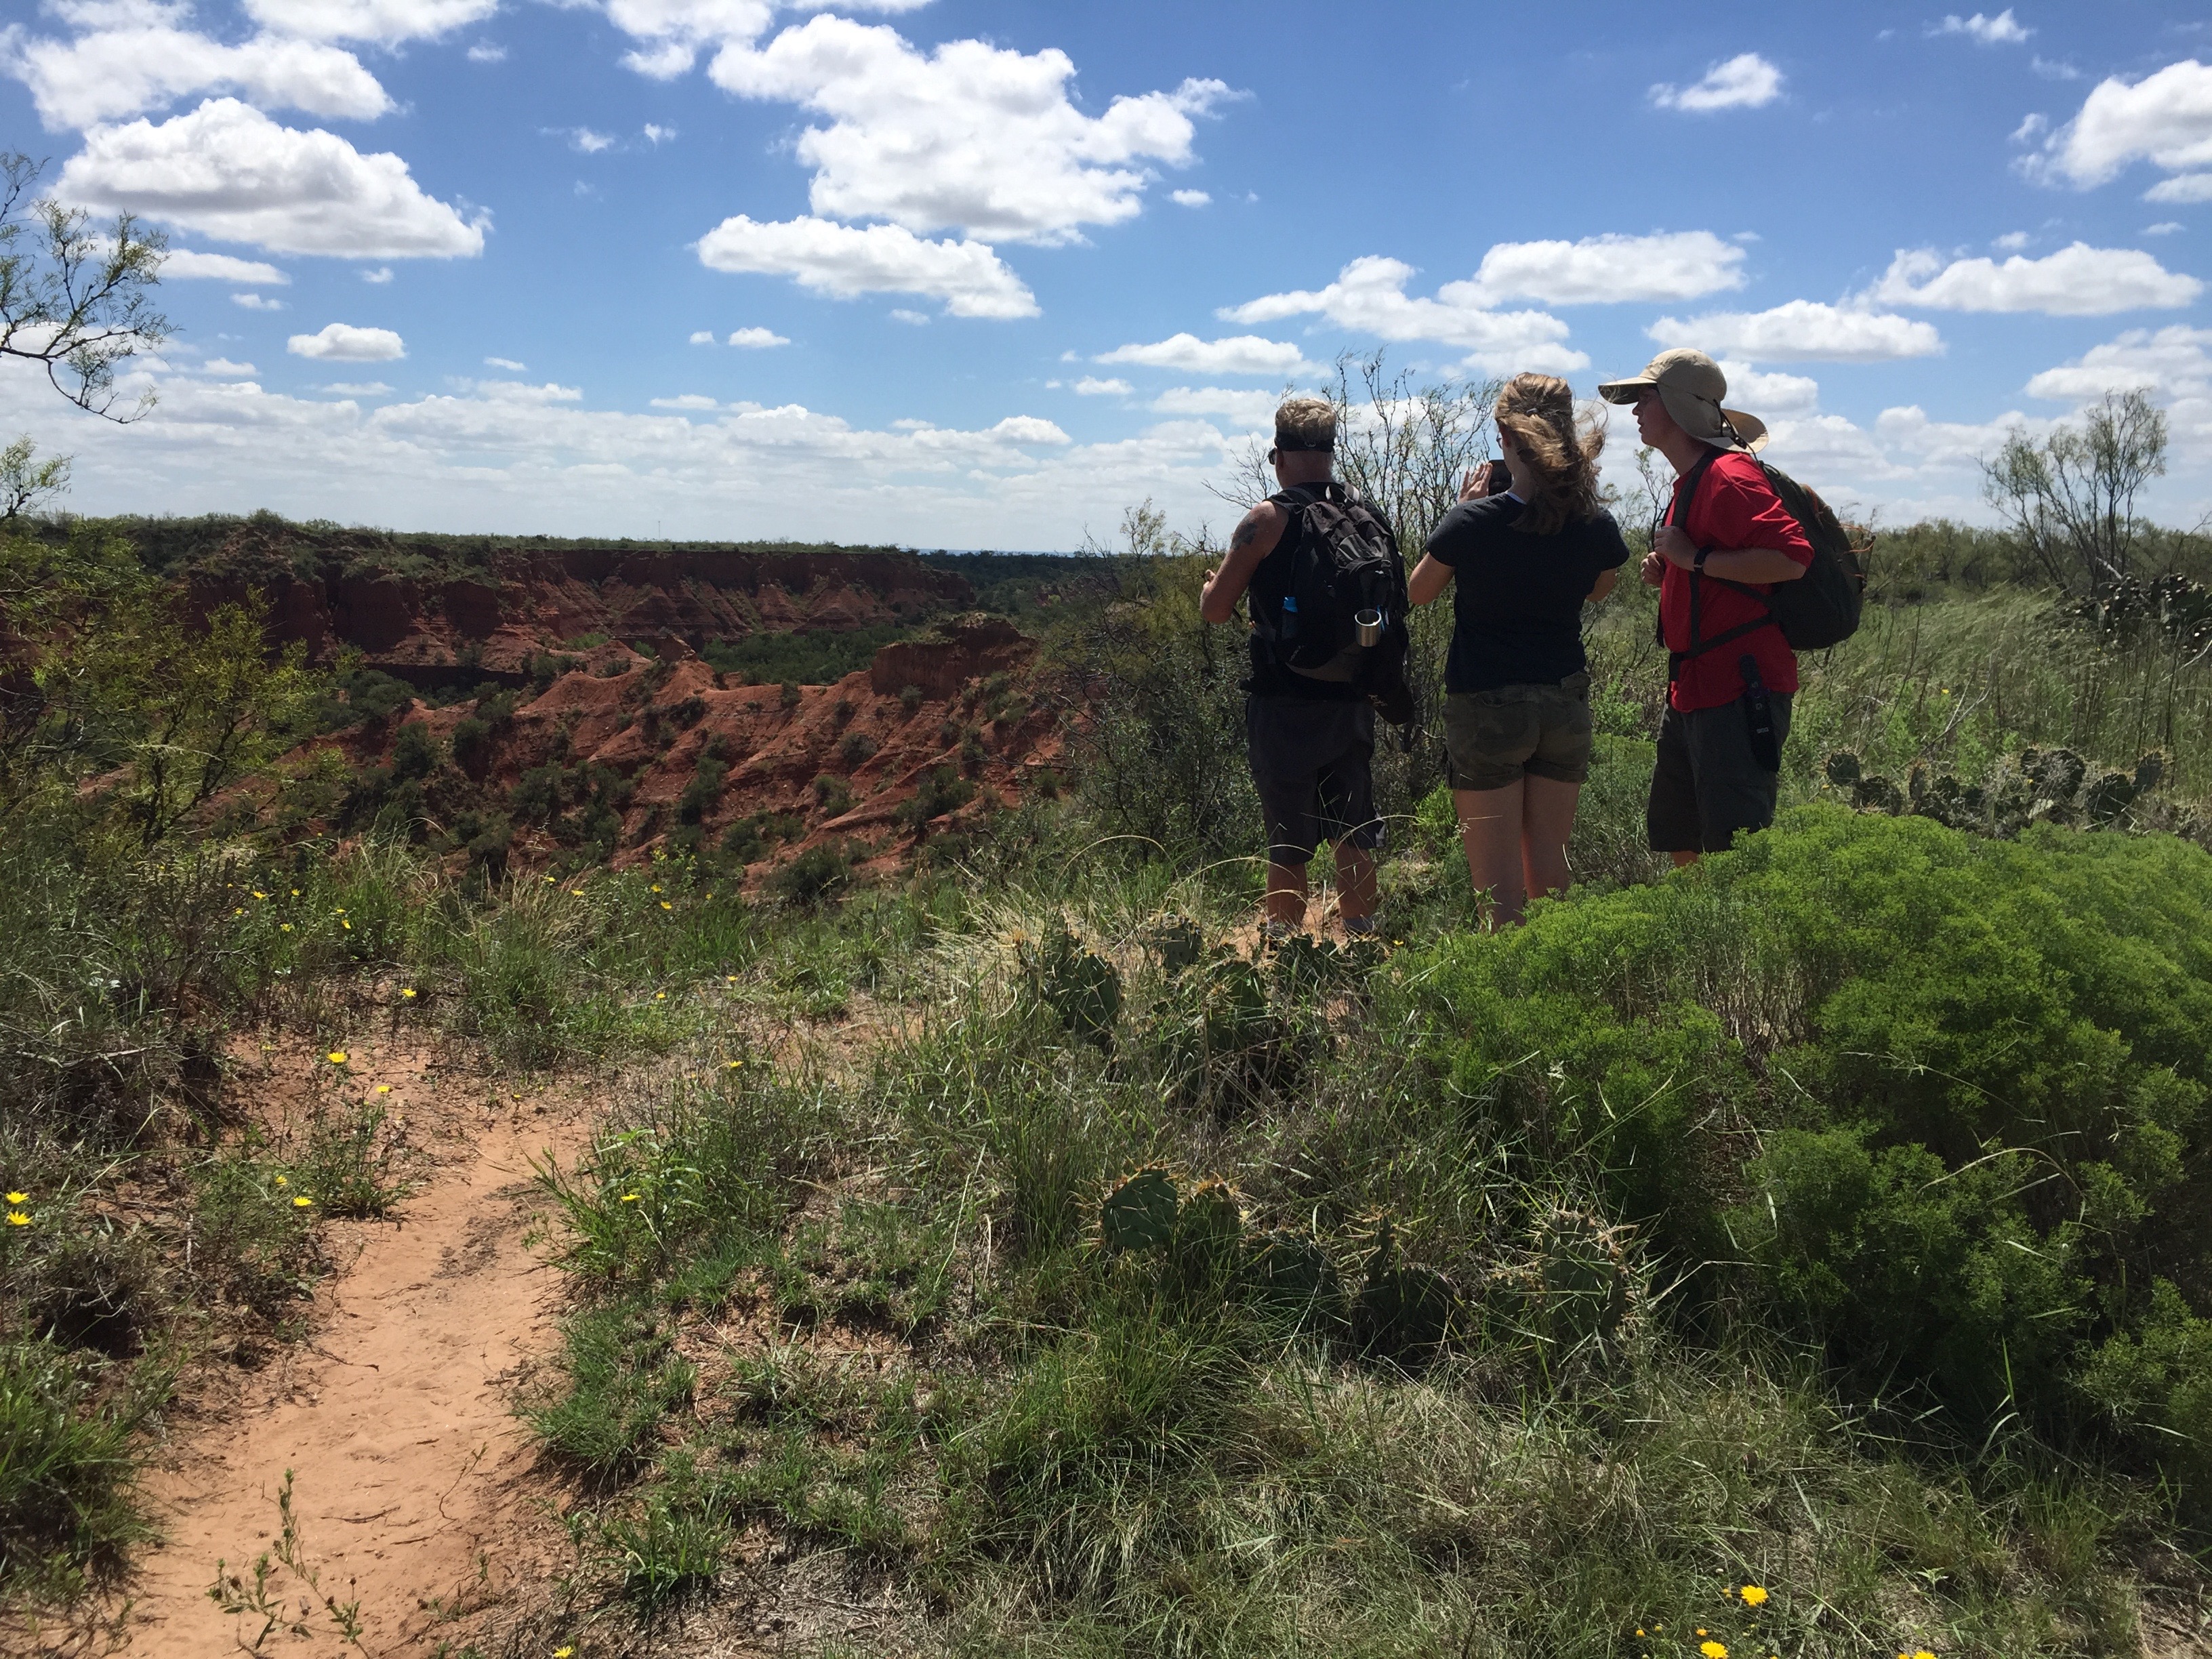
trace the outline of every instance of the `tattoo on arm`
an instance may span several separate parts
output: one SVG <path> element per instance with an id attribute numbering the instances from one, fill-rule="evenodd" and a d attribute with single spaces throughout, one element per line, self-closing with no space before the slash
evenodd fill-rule
<path id="1" fill-rule="evenodd" d="M 1258 527 L 1254 519 L 1249 515 L 1239 523 L 1232 535 L 1231 545 L 1232 551 L 1242 550 L 1255 539 L 1258 533 Z"/>

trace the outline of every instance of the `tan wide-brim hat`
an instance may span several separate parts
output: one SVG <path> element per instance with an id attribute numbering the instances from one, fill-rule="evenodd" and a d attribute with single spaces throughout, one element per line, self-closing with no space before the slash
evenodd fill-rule
<path id="1" fill-rule="evenodd" d="M 1689 435 L 1705 442 L 1755 452 L 1765 446 L 1769 435 L 1765 424 L 1753 415 L 1723 406 L 1727 392 L 1726 377 L 1717 363 L 1706 354 L 1686 348 L 1674 348 L 1657 355 L 1637 377 L 1600 384 L 1600 397 L 1619 404 L 1634 404 L 1647 391 L 1656 388 L 1668 412 Z"/>

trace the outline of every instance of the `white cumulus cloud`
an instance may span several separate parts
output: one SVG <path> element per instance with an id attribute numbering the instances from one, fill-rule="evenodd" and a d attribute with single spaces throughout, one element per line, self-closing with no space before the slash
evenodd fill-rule
<path id="1" fill-rule="evenodd" d="M 757 222 L 741 214 L 727 219 L 701 239 L 696 248 L 702 263 L 717 270 L 791 276 L 805 287 L 843 299 L 871 292 L 913 293 L 942 300 L 952 315 L 1001 319 L 1036 316 L 1039 309 L 1030 290 L 988 245 L 969 240 L 927 240 L 899 225 L 848 226 L 811 216 L 781 222 Z"/>
<path id="2" fill-rule="evenodd" d="M 19 41 L 0 58 L 0 68 L 26 83 L 46 127 L 78 129 L 165 107 L 181 97 L 213 89 L 240 92 L 259 105 L 301 109 L 314 114 L 357 119 L 373 118 L 393 107 L 381 84 L 350 52 L 314 42 L 261 35 L 234 46 L 155 20 L 137 26 L 101 29 L 65 42 L 44 38 Z"/>
<path id="3" fill-rule="evenodd" d="M 490 16 L 497 9 L 498 0 L 242 0 L 245 12 L 268 28 L 283 33 L 313 40 L 352 40 L 387 46 L 414 39 L 433 38 Z"/>
<path id="4" fill-rule="evenodd" d="M 1085 376 L 1075 382 L 1072 389 L 1079 396 L 1127 396 L 1134 391 L 1131 383 L 1122 379 Z"/>
<path id="5" fill-rule="evenodd" d="M 2039 259 L 2014 255 L 2001 264 L 1986 257 L 1946 262 L 1931 250 L 1901 250 L 1865 298 L 1876 304 L 1989 313 L 2033 312 L 2053 315 L 2102 315 L 2130 309 L 2179 307 L 2193 302 L 2204 289 L 2200 280 L 2166 270 L 2154 256 L 2142 250 L 2102 249 L 2079 241 Z"/>
<path id="6" fill-rule="evenodd" d="M 2027 159 L 2031 174 L 2054 178 L 2084 189 L 2109 182 L 2130 165 L 2145 159 L 2169 174 L 2212 167 L 2212 67 L 2191 59 L 2172 64 L 2137 82 L 2109 77 L 2090 92 L 2075 118 L 2048 134 L 2040 152 Z M 2177 178 L 2153 190 L 2153 198 L 2162 200 L 2202 200 L 2212 196 L 2212 183 L 2199 185 Z"/>
<path id="7" fill-rule="evenodd" d="M 287 274 L 270 264 L 225 255 L 176 248 L 167 251 L 161 262 L 160 273 L 162 279 L 211 279 L 246 284 L 286 286 L 291 280 Z"/>
<path id="8" fill-rule="evenodd" d="M 2010 7 L 1992 17 L 1978 12 L 1966 18 L 1948 14 L 1931 33 L 1947 35 L 1964 35 L 1984 46 L 2025 43 L 2034 31 L 2018 23 Z"/>
<path id="9" fill-rule="evenodd" d="M 726 343 L 735 349 L 765 349 L 789 344 L 791 340 L 765 327 L 749 326 L 733 331 L 727 337 Z"/>
<path id="10" fill-rule="evenodd" d="M 287 308 L 284 302 L 269 298 L 258 293 L 246 292 L 232 294 L 233 303 L 243 308 L 258 311 L 277 312 Z"/>
<path id="11" fill-rule="evenodd" d="M 1243 430 L 1271 427 L 1281 396 L 1276 392 L 1208 386 L 1194 387 L 1183 386 L 1167 389 L 1153 399 L 1151 407 L 1158 413 L 1187 416 L 1220 416 Z"/>
<path id="12" fill-rule="evenodd" d="M 1603 234 L 1576 241 L 1550 240 L 1495 245 L 1486 252 L 1472 281 L 1452 287 L 1455 303 L 1486 309 L 1516 299 L 1563 305 L 1688 299 L 1744 286 L 1745 250 L 1707 231 L 1644 235 Z"/>
<path id="13" fill-rule="evenodd" d="M 2140 390 L 2169 396 L 2203 398 L 2212 393 L 2212 360 L 2206 349 L 2212 346 L 2212 330 L 2176 325 L 2154 331 L 2135 329 L 2093 349 L 2071 362 L 2039 373 L 2027 382 L 2027 391 L 2036 398 L 2078 403 L 2095 399 L 2109 392 Z"/>
<path id="14" fill-rule="evenodd" d="M 1893 314 L 1842 308 L 1801 299 L 1759 313 L 1717 313 L 1686 319 L 1662 317 L 1646 332 L 1662 345 L 1692 347 L 1718 357 L 1734 357 L 1753 362 L 1811 361 L 1872 362 L 1930 356 L 1943 349 L 1940 335 L 1931 324 Z"/>
<path id="15" fill-rule="evenodd" d="M 523 362 L 505 357 L 487 356 L 483 361 L 486 366 L 498 368 L 512 373 L 526 372 L 526 365 Z"/>
<path id="16" fill-rule="evenodd" d="M 1659 107 L 1696 113 L 1764 106 L 1779 98 L 1784 77 L 1778 68 L 1756 52 L 1744 52 L 1713 66 L 1702 79 L 1686 87 L 1661 82 L 1650 88 L 1650 100 Z"/>
<path id="17" fill-rule="evenodd" d="M 1173 369 L 1191 374 L 1285 375 L 1308 367 L 1297 345 L 1249 335 L 1205 341 L 1188 332 L 1181 332 L 1157 343 L 1127 344 L 1093 358 L 1099 364 L 1127 364 Z"/>
<path id="18" fill-rule="evenodd" d="M 1811 416 L 1818 409 L 1818 382 L 1811 377 L 1781 373 L 1760 372 L 1746 363 L 1723 359 L 1721 365 L 1729 384 L 1728 403 L 1769 419 Z"/>
<path id="19" fill-rule="evenodd" d="M 399 359 L 405 356 L 402 337 L 393 331 L 331 322 L 314 334 L 296 334 L 288 339 L 287 349 L 291 354 L 312 359 L 343 362 L 375 362 Z"/>
<path id="20" fill-rule="evenodd" d="M 1444 284 L 1434 298 L 1409 296 L 1404 289 L 1417 272 L 1408 264 L 1386 257 L 1366 256 L 1349 263 L 1325 289 L 1267 295 L 1219 313 L 1225 319 L 1253 325 L 1316 312 L 1340 327 L 1393 341 L 1431 340 L 1471 351 L 1468 366 L 1497 374 L 1528 370 L 1566 373 L 1589 367 L 1587 356 L 1564 344 L 1570 332 L 1565 323 L 1540 311 L 1490 311 L 1475 283 L 1462 282 Z M 1212 372 L 1194 365 L 1193 372 Z"/>
<path id="21" fill-rule="evenodd" d="M 1177 204 L 1190 208 L 1200 208 L 1209 205 L 1212 200 L 1210 194 L 1204 191 L 1194 189 L 1179 189 L 1170 192 L 1170 199 Z"/>
<path id="22" fill-rule="evenodd" d="M 654 78 L 667 79 L 690 71 L 701 50 L 753 43 L 769 28 L 780 11 L 822 9 L 823 0 L 604 0 L 604 8 L 611 22 L 641 45 L 624 58 L 626 66 Z M 921 9 L 931 0 L 843 0 L 840 10 L 895 15 Z"/>
<path id="23" fill-rule="evenodd" d="M 809 198 L 815 214 L 851 219 L 881 218 L 919 233 L 958 228 L 969 235 L 1053 245 L 1076 240 L 1084 226 L 1115 224 L 1138 215 L 1153 163 L 1176 166 L 1191 160 L 1194 120 L 1230 94 L 1219 81 L 1187 81 L 1175 91 L 1115 97 L 1097 118 L 1081 112 L 1066 95 L 1074 63 L 1056 48 L 1030 55 L 972 40 L 948 41 L 926 55 L 890 27 L 821 15 L 757 48 L 734 43 L 720 50 L 709 69 L 713 80 L 745 98 L 791 102 L 829 119 L 798 137 L 796 155 L 814 170 Z"/>
<path id="24" fill-rule="evenodd" d="M 275 252 L 361 258 L 463 257 L 482 252 L 484 230 L 419 189 L 401 157 L 386 153 L 363 155 L 344 139 L 326 131 L 288 129 L 245 104 L 226 97 L 158 125 L 144 120 L 94 130 L 59 175 L 55 193 L 64 200 L 100 211 L 128 211 L 227 240 L 253 244 Z"/>

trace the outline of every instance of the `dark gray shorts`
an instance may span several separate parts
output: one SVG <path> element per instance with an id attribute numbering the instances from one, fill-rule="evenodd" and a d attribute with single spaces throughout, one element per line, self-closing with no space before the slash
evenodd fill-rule
<path id="1" fill-rule="evenodd" d="M 1552 684 L 1516 684 L 1475 692 L 1452 693 L 1447 697 L 1444 716 L 1450 784 L 1455 790 L 1488 791 L 1512 787 L 1528 775 L 1579 785 L 1587 780 L 1593 744 L 1593 727 L 1589 700 L 1589 677 L 1585 672 Z"/>
<path id="2" fill-rule="evenodd" d="M 1740 701 L 1717 708 L 1683 713 L 1668 707 L 1662 719 L 1646 818 L 1650 848 L 1658 853 L 1727 851 L 1738 832 L 1759 830 L 1771 824 L 1777 807 L 1778 776 L 1762 769 L 1753 754 L 1744 709 Z M 1770 694 L 1778 742 L 1786 742 L 1792 708 L 1790 694 Z"/>
<path id="3" fill-rule="evenodd" d="M 1282 866 L 1304 866 L 1322 839 L 1373 849 L 1382 842 L 1382 824 L 1375 811 L 1371 772 L 1376 713 L 1366 702 L 1327 702 L 1253 696 L 1246 701 L 1248 752 L 1267 830 L 1270 861 Z"/>

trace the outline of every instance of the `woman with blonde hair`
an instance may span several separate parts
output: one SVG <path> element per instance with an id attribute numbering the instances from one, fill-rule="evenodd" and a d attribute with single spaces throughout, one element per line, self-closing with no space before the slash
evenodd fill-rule
<path id="1" fill-rule="evenodd" d="M 1488 898 L 1492 928 L 1520 922 L 1529 896 L 1563 893 L 1571 879 L 1566 848 L 1592 749 L 1588 665 L 1580 629 L 1583 607 L 1609 594 L 1629 551 L 1613 520 L 1601 504 L 1596 465 L 1604 434 L 1593 422 L 1578 422 L 1570 386 L 1553 376 L 1522 374 L 1504 386 L 1492 409 L 1503 457 L 1468 475 L 1460 501 L 1437 526 L 1407 586 L 1412 605 L 1427 605 L 1456 581 L 1455 629 L 1446 666 L 1445 721 L 1449 779 L 1474 887 Z"/>

